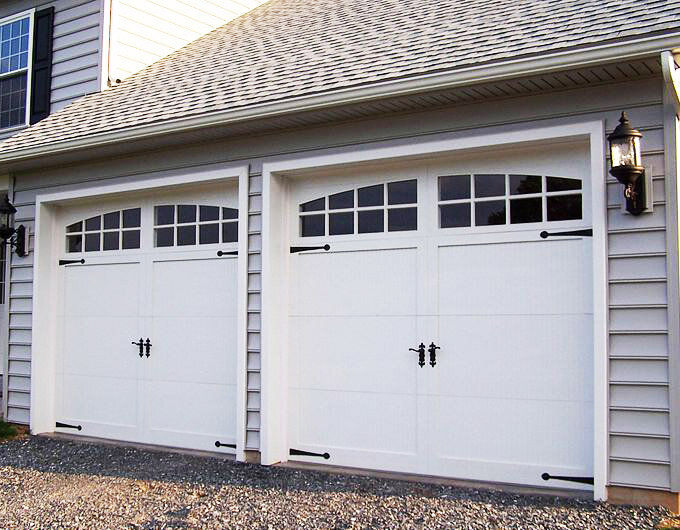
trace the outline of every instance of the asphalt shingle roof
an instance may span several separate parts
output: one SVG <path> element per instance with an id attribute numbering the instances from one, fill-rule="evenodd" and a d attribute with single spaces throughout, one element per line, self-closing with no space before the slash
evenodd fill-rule
<path id="1" fill-rule="evenodd" d="M 127 128 L 291 98 L 513 58 L 680 29 L 680 0 L 271 0 L 260 7 L 202 37 L 106 91 L 86 96 L 0 144 L 0 151 L 8 152 Z"/>

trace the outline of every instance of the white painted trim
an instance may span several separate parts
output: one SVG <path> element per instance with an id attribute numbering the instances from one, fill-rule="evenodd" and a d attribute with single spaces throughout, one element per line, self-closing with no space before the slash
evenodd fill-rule
<path id="1" fill-rule="evenodd" d="M 100 0 L 100 15 L 99 13 L 100 37 L 99 58 L 98 63 L 99 67 L 97 72 L 99 89 L 101 92 L 109 87 L 109 70 L 111 43 L 111 22 L 112 6 L 113 0 Z"/>
<path id="2" fill-rule="evenodd" d="M 262 352 L 261 449 L 262 463 L 267 465 L 288 460 L 287 435 L 284 424 L 282 429 L 280 418 L 286 418 L 287 375 L 284 370 L 286 363 L 285 311 L 280 310 L 285 306 L 287 297 L 281 277 L 285 270 L 287 235 L 283 229 L 282 211 L 286 206 L 288 193 L 284 181 L 287 172 L 318 169 L 381 161 L 396 161 L 428 155 L 457 152 L 470 149 L 499 146 L 526 145 L 531 143 L 577 138 L 587 139 L 590 145 L 592 189 L 593 256 L 594 364 L 594 497 L 599 500 L 607 500 L 608 430 L 607 417 L 608 395 L 607 366 L 608 362 L 606 213 L 605 124 L 602 120 L 577 123 L 569 122 L 552 126 L 531 128 L 509 132 L 492 128 L 485 134 L 467 136 L 457 135 L 442 135 L 436 140 L 416 139 L 412 144 L 364 149 L 360 148 L 341 154 L 327 154 L 267 162 L 263 166 L 262 330 Z"/>
<path id="3" fill-rule="evenodd" d="M 56 348 L 52 339 L 56 330 L 57 262 L 61 253 L 60 227 L 56 223 L 56 214 L 59 206 L 70 202 L 91 198 L 113 197 L 118 194 L 168 188 L 183 185 L 215 182 L 238 179 L 239 187 L 238 298 L 237 304 L 239 332 L 237 339 L 237 366 L 240 374 L 245 371 L 246 354 L 247 274 L 247 191 L 248 167 L 241 165 L 213 165 L 206 168 L 194 168 L 171 176 L 154 178 L 152 174 L 133 182 L 95 186 L 60 192 L 40 194 L 36 198 L 33 301 L 32 329 L 33 327 L 31 390 L 31 406 L 30 429 L 33 434 L 55 431 L 55 410 L 54 405 Z M 245 443 L 245 413 L 244 398 L 246 390 L 244 376 L 237 379 L 237 404 L 240 408 L 237 412 L 237 458 L 243 459 Z"/>
<path id="4" fill-rule="evenodd" d="M 676 114 L 680 114 L 680 72 L 676 67 L 676 63 L 674 55 L 671 51 L 663 51 L 661 54 L 661 63 L 665 86 L 666 91 L 670 98 L 674 106 Z"/>
<path id="5" fill-rule="evenodd" d="M 244 121 L 314 110 L 346 104 L 350 104 L 429 91 L 446 89 L 473 84 L 489 82 L 602 64 L 614 61 L 624 61 L 656 56 L 661 51 L 680 47 L 680 31 L 662 35 L 620 42 L 612 42 L 583 49 L 570 50 L 457 69 L 450 71 L 367 85 L 251 106 L 243 109 L 232 109 L 136 127 L 129 127 L 119 131 L 111 131 L 82 138 L 22 149 L 0 154 L 0 163 L 23 160 L 96 146 L 100 146 L 165 134 L 186 131 Z"/>

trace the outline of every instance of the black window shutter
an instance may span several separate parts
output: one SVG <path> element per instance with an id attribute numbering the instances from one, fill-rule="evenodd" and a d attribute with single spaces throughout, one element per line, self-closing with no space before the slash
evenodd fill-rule
<path id="1" fill-rule="evenodd" d="M 34 21 L 33 44 L 33 56 L 31 90 L 30 111 L 30 124 L 36 123 L 49 115 L 50 109 L 51 76 L 52 64 L 54 7 L 35 12 Z"/>

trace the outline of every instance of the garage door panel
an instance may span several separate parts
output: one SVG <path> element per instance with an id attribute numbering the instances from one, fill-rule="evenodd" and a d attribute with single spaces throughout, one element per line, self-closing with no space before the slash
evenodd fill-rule
<path id="1" fill-rule="evenodd" d="M 413 248 L 402 249 L 372 250 L 302 254 L 293 257 L 291 280 L 291 316 L 311 315 L 396 315 L 415 314 L 417 301 L 417 288 L 415 280 L 417 269 L 417 250 Z"/>
<path id="2" fill-rule="evenodd" d="M 437 380 L 436 393 L 457 396 L 482 396 L 530 400 L 592 400 L 591 366 L 592 346 L 591 319 L 586 315 L 491 315 L 477 316 L 439 317 L 441 349 L 438 353 L 437 370 L 431 375 Z"/>
<path id="3" fill-rule="evenodd" d="M 417 355 L 408 350 L 418 343 L 417 320 L 412 317 L 358 317 L 291 317 L 291 364 L 290 376 L 291 386 L 323 390 L 369 391 L 373 393 L 398 392 L 413 394 L 417 393 Z"/>
<path id="4" fill-rule="evenodd" d="M 111 264 L 102 264 L 74 266 L 65 267 L 64 276 L 64 315 L 74 317 L 114 317 L 119 316 L 126 317 L 139 314 L 140 287 L 140 263 L 113 263 Z"/>
<path id="5" fill-rule="evenodd" d="M 582 240 L 570 240 L 502 243 L 478 245 L 440 247 L 438 255 L 439 277 L 439 314 L 501 314 L 592 313 L 592 299 L 590 286 L 583 282 L 584 273 L 589 265 L 589 254 Z"/>

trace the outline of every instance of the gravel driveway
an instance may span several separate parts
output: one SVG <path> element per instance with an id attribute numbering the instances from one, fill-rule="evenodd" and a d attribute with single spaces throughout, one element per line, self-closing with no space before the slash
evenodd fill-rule
<path id="1" fill-rule="evenodd" d="M 0 444 L 0 528 L 276 528 L 339 528 L 554 529 L 652 529 L 668 512 L 660 508 L 619 507 L 583 501 L 520 495 L 478 490 L 242 464 L 228 460 L 51 439 L 31 437 Z"/>

